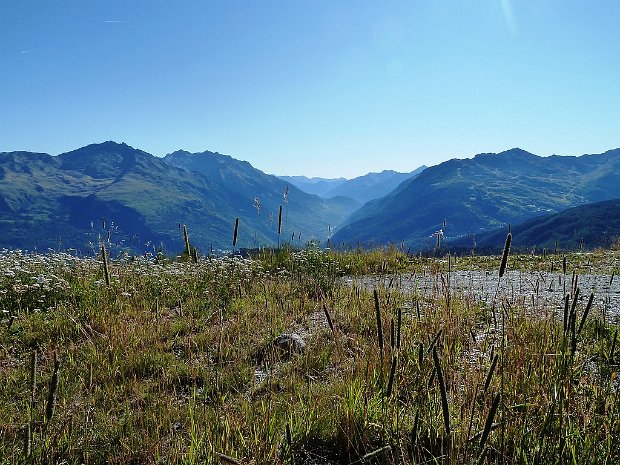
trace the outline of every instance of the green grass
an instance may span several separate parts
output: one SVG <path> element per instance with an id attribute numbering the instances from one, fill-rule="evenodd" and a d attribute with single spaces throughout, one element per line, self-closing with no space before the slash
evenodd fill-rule
<path id="1" fill-rule="evenodd" d="M 562 316 L 550 308 L 535 312 L 519 306 L 517 297 L 498 295 L 495 307 L 478 303 L 469 296 L 444 290 L 430 296 L 386 286 L 376 288 L 385 346 L 380 354 L 373 289 L 346 285 L 343 276 L 428 272 L 440 283 L 448 269 L 447 258 L 410 257 L 394 248 L 369 252 L 299 251 L 284 249 L 264 252 L 253 258 L 200 259 L 197 264 L 136 258 L 110 264 L 111 285 L 106 287 L 100 260 L 62 255 L 28 255 L 15 252 L 0 252 L 0 463 L 258 463 L 477 463 L 482 455 L 486 463 L 616 463 L 620 458 L 620 387 L 617 379 L 618 357 L 610 353 L 617 326 L 593 307 L 571 352 L 571 334 L 564 334 Z M 567 256 L 568 272 L 618 273 L 619 252 L 599 251 Z M 562 256 L 510 256 L 508 268 L 538 271 L 562 270 Z M 289 357 L 270 349 L 270 341 L 285 331 L 304 335 L 307 350 Z M 501 257 L 458 257 L 449 269 L 498 269 Z M 48 422 L 45 417 L 55 353 L 61 361 L 54 414 Z M 34 402 L 31 406 L 30 359 L 34 350 L 37 358 Z M 440 368 L 447 401 L 443 406 L 437 364 Z M 26 432 L 31 431 L 31 455 L 27 457 Z M 484 390 L 494 355 L 499 359 Z M 323 305 L 334 323 L 333 333 L 326 322 Z M 395 342 L 401 310 L 400 347 Z M 257 369 L 269 375 L 260 381 L 254 374 Z M 489 415 L 498 394 L 497 412 Z M 585 308 L 578 306 L 577 325 Z M 451 434 L 445 433 L 446 414 Z"/>

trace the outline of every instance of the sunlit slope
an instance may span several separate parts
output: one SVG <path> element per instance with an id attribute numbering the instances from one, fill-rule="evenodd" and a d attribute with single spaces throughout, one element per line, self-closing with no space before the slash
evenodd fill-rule
<path id="1" fill-rule="evenodd" d="M 514 149 L 498 154 L 481 154 L 471 159 L 454 159 L 426 169 L 416 178 L 399 186 L 395 191 L 383 198 L 369 203 L 356 212 L 334 237 L 335 242 L 377 244 L 403 241 L 415 245 L 422 245 L 446 222 L 445 237 L 452 238 L 491 229 L 510 223 L 516 224 L 538 215 L 557 212 L 573 206 L 620 197 L 620 149 L 612 150 L 599 155 L 587 155 L 579 157 L 540 157 L 519 149 Z"/>
<path id="2" fill-rule="evenodd" d="M 192 244 L 206 251 L 212 246 L 218 248 L 231 248 L 235 218 L 239 217 L 241 222 L 237 247 L 246 247 L 277 242 L 278 205 L 283 203 L 285 214 L 282 236 L 294 233 L 303 240 L 315 237 L 326 241 L 328 227 L 339 225 L 358 205 L 347 198 L 327 203 L 318 197 L 302 193 L 293 188 L 289 190 L 288 203 L 283 202 L 286 184 L 274 177 L 274 186 L 259 180 L 266 175 L 248 165 L 228 157 L 224 167 L 217 173 L 201 173 L 173 165 L 165 160 L 124 144 L 106 142 L 90 145 L 55 157 L 45 154 L 14 152 L 0 154 L 0 247 L 35 249 L 60 248 L 93 249 L 102 237 L 119 249 L 128 248 L 152 251 L 163 245 L 166 251 L 174 253 L 184 248 L 179 224 L 187 224 Z M 263 204 L 260 219 L 254 201 L 257 196 Z"/>

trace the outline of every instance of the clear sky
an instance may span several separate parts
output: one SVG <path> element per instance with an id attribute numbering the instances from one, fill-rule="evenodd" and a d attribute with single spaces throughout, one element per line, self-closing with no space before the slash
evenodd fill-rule
<path id="1" fill-rule="evenodd" d="M 27 150 L 56 154 L 107 139 L 125 143 L 159 156 L 181 148 L 194 152 L 210 150 L 233 155 L 268 173 L 332 177 L 350 177 L 384 169 L 408 170 L 482 152 L 497 152 L 517 146 L 540 155 L 598 153 L 620 145 L 620 0 L 442 0 L 374 1 L 300 0 L 199 1 L 141 0 L 0 0 L 0 151 Z"/>

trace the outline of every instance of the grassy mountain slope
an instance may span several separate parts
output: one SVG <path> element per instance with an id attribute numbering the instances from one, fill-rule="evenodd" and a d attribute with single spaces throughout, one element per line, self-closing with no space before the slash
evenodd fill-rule
<path id="1" fill-rule="evenodd" d="M 620 199 L 614 199 L 575 207 L 553 214 L 538 216 L 517 225 L 512 225 L 511 230 L 513 235 L 512 246 L 525 248 L 536 247 L 551 250 L 555 248 L 556 241 L 559 248 L 574 250 L 582 245 L 587 248 L 607 247 L 620 238 Z M 506 236 L 506 227 L 475 235 L 476 245 L 483 248 L 491 248 L 499 250 L 503 247 Z M 468 237 L 449 243 L 456 246 L 471 247 L 473 243 L 473 237 Z"/>
<path id="2" fill-rule="evenodd" d="M 279 207 L 283 205 L 283 239 L 287 235 L 287 240 L 291 239 L 292 234 L 302 233 L 302 242 L 308 239 L 326 240 L 328 236 L 328 227 L 334 228 L 343 222 L 361 205 L 352 199 L 340 196 L 328 199 L 304 192 L 273 175 L 269 175 L 253 167 L 248 162 L 236 160 L 229 156 L 207 151 L 193 154 L 183 151 L 178 151 L 164 157 L 167 163 L 204 175 L 224 188 L 231 189 L 239 196 L 238 210 L 243 212 L 245 221 L 256 219 L 258 229 L 258 212 L 255 206 L 255 198 L 258 198 L 260 205 L 260 229 L 268 231 L 271 239 L 275 240 Z M 284 202 L 284 193 L 288 191 L 288 203 Z"/>
<path id="3" fill-rule="evenodd" d="M 196 241 L 221 234 L 230 228 L 230 220 L 218 212 L 217 204 L 228 200 L 231 195 L 204 177 L 188 177 L 186 171 L 169 166 L 162 160 L 126 145 L 108 142 L 92 145 L 54 157 L 45 154 L 7 153 L 0 155 L 0 165 L 4 174 L 0 191 L 0 196 L 9 207 L 1 212 L 2 230 L 2 246 L 46 249 L 59 246 L 84 249 L 90 241 L 96 246 L 100 235 L 106 238 L 109 232 L 111 241 L 120 247 L 142 248 L 147 241 L 156 244 L 163 241 L 170 248 L 181 244 L 178 223 L 182 222 L 196 227 Z M 199 210 L 211 217 L 208 226 L 192 218 L 191 210 Z"/>
<path id="4" fill-rule="evenodd" d="M 509 223 L 515 224 L 541 214 L 557 212 L 572 206 L 620 197 L 620 148 L 602 154 L 577 157 L 539 157 L 518 148 L 497 154 L 480 154 L 471 159 L 454 159 L 424 170 L 418 177 L 403 183 L 394 191 L 383 198 L 370 202 L 353 214 L 346 224 L 335 234 L 334 241 L 339 242 L 375 244 L 404 241 L 416 245 L 423 245 L 431 234 L 442 226 L 443 220 L 447 221 L 446 237 L 453 237 L 480 232 Z"/>
<path id="5" fill-rule="evenodd" d="M 41 250 L 72 247 L 82 251 L 95 250 L 99 241 L 110 235 L 110 244 L 119 248 L 131 247 L 138 250 L 152 250 L 162 242 L 167 253 L 182 251 L 183 242 L 179 224 L 188 224 L 191 242 L 204 251 L 212 245 L 219 248 L 231 248 L 235 217 L 242 219 L 237 247 L 252 247 L 255 236 L 261 244 L 276 242 L 277 212 L 274 227 L 266 218 L 259 224 L 253 201 L 254 196 L 262 197 L 261 185 L 254 183 L 252 166 L 229 158 L 219 171 L 205 175 L 172 165 L 165 160 L 123 144 L 107 142 L 91 145 L 57 156 L 24 152 L 0 153 L 0 247 L 16 247 Z M 328 223 L 334 225 L 346 218 L 357 205 L 347 200 L 327 204 L 317 196 L 304 197 L 292 191 L 289 196 L 290 226 L 295 226 L 302 235 L 302 240 L 324 232 L 322 239 L 326 239 Z M 296 222 L 294 209 L 300 208 L 322 213 L 315 224 L 310 221 Z M 249 198 L 246 188 L 249 184 L 257 188 Z"/>

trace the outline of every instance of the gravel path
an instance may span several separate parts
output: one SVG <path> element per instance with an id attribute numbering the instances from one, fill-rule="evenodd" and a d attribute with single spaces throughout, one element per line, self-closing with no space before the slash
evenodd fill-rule
<path id="1" fill-rule="evenodd" d="M 541 272 L 509 271 L 499 281 L 497 271 L 474 271 L 455 271 L 448 273 L 403 274 L 394 276 L 366 276 L 345 278 L 349 285 L 372 289 L 383 287 L 392 287 L 406 293 L 418 292 L 422 297 L 434 297 L 445 293 L 446 289 L 450 289 L 451 293 L 489 304 L 498 296 L 501 300 L 535 309 L 552 308 L 563 310 L 565 293 L 570 293 L 574 276 L 559 273 Z M 594 305 L 608 316 L 618 318 L 620 314 L 620 276 L 587 274 L 576 276 L 579 291 L 579 300 L 581 309 L 586 305 L 592 291 L 594 294 Z"/>

